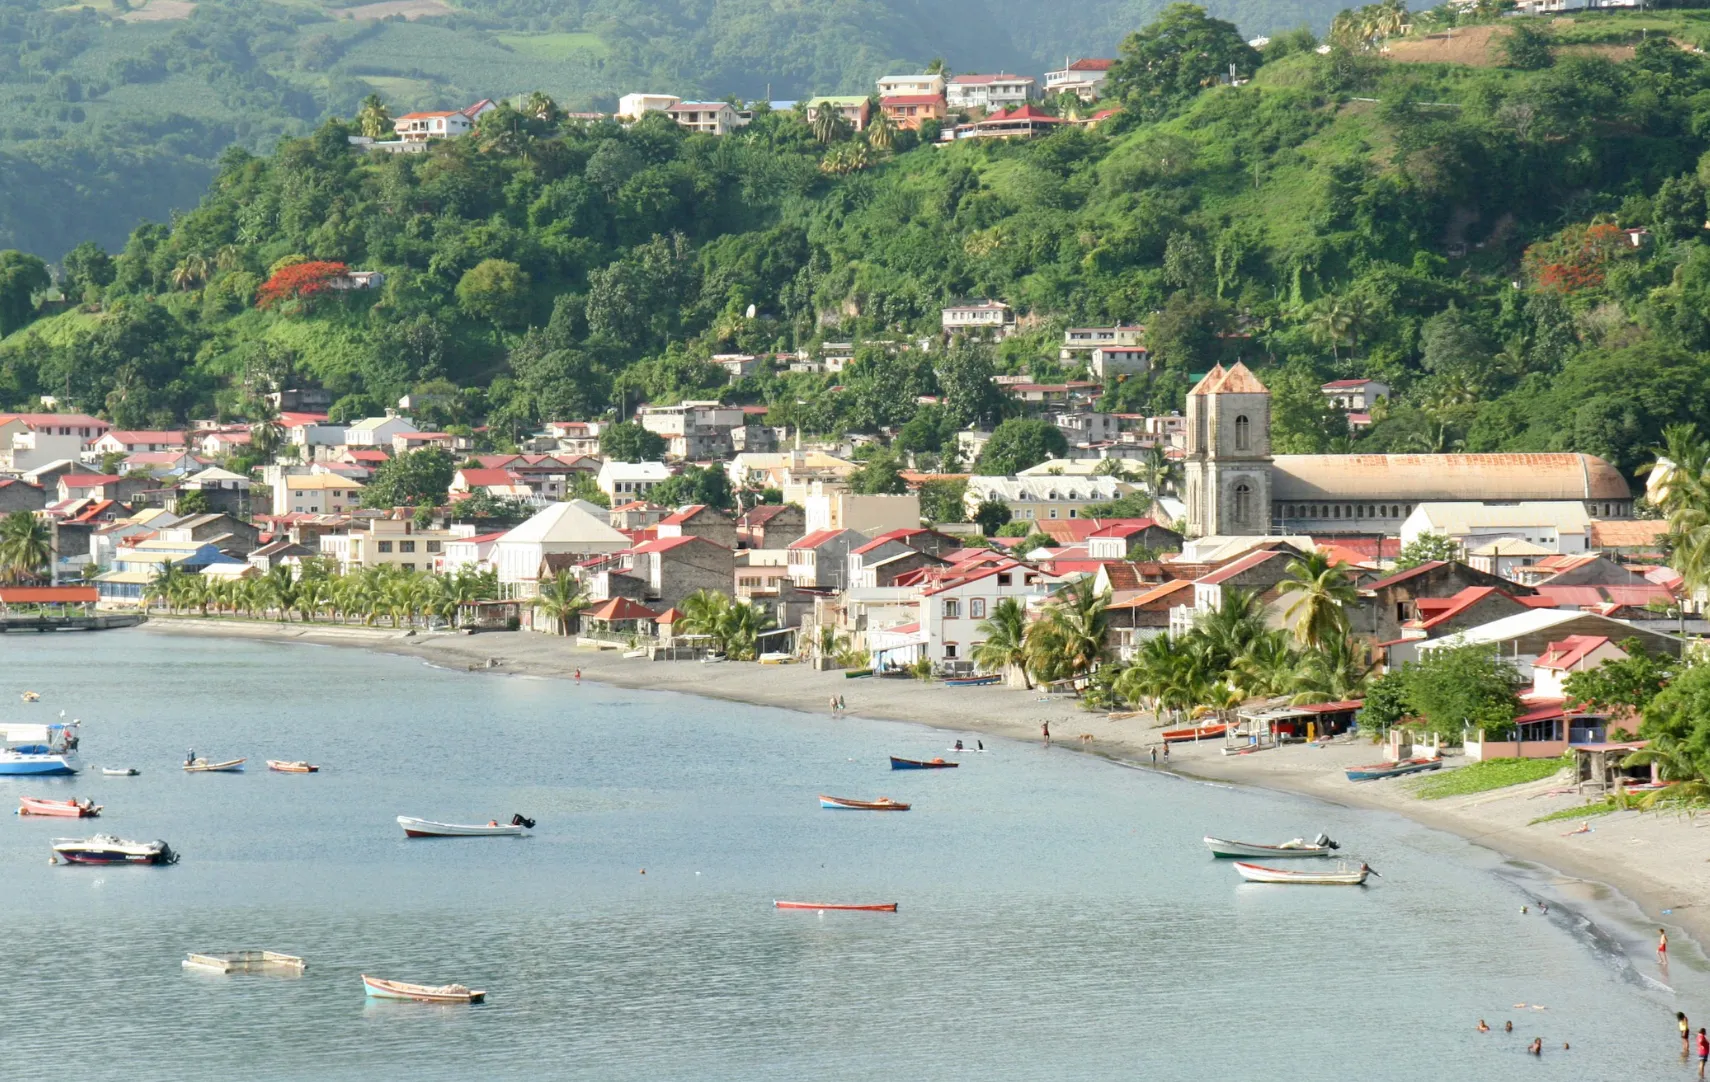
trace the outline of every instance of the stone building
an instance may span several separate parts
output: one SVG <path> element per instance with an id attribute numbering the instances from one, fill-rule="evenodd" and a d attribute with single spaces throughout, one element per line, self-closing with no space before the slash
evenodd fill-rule
<path id="1" fill-rule="evenodd" d="M 1230 370 L 1216 365 L 1189 393 L 1187 400 L 1187 454 L 1185 473 L 1189 533 L 1197 535 L 1249 535 L 1270 533 L 1271 475 L 1269 393 L 1245 365 L 1237 362 Z"/>

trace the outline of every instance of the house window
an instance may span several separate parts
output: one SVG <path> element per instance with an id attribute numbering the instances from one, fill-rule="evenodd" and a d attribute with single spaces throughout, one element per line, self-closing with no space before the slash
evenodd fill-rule
<path id="1" fill-rule="evenodd" d="M 984 619 L 986 615 L 986 603 L 984 598 L 975 598 L 970 601 L 970 618 L 977 619 Z"/>
<path id="2" fill-rule="evenodd" d="M 1252 493 L 1250 487 L 1245 483 L 1240 483 L 1235 486 L 1234 493 L 1234 516 L 1237 523 L 1246 523 L 1250 517 L 1252 512 Z"/>
<path id="3" fill-rule="evenodd" d="M 957 658 L 957 643 L 944 643 L 944 655 L 946 659 L 953 659 Z"/>
<path id="4" fill-rule="evenodd" d="M 393 550 L 393 544 L 391 541 L 383 540 L 378 542 L 378 551 L 381 553 L 391 553 Z"/>
<path id="5" fill-rule="evenodd" d="M 1070 508 L 1067 513 L 1067 518 L 1074 519 L 1078 517 L 1077 509 L 1074 508 Z"/>
<path id="6" fill-rule="evenodd" d="M 426 552 L 429 554 L 437 554 L 442 552 L 442 542 L 438 541 L 430 540 L 426 542 Z"/>
<path id="7" fill-rule="evenodd" d="M 416 566 L 414 563 L 406 562 L 401 565 L 403 569 L 408 572 L 412 572 L 416 570 Z"/>
<path id="8" fill-rule="evenodd" d="M 1054 520 L 1058 518 L 1058 512 L 1057 508 L 1053 507 L 1049 509 L 1049 517 Z"/>
<path id="9" fill-rule="evenodd" d="M 1246 415 L 1236 417 L 1235 426 L 1235 443 L 1237 451 L 1244 451 L 1249 449 L 1250 439 L 1250 420 Z"/>
<path id="10" fill-rule="evenodd" d="M 960 603 L 958 599 L 946 599 L 943 603 L 943 616 L 947 619 L 960 618 Z"/>
<path id="11" fill-rule="evenodd" d="M 997 583 L 1000 587 L 1011 585 L 1012 578 L 1011 574 L 1006 572 L 997 574 Z"/>
<path id="12" fill-rule="evenodd" d="M 399 541 L 399 553 L 414 553 L 416 550 L 416 542 L 412 540 Z"/>

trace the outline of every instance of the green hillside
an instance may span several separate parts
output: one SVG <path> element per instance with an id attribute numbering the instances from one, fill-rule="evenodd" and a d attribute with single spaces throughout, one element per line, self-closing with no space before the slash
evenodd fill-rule
<path id="1" fill-rule="evenodd" d="M 628 129 L 491 113 L 476 136 L 440 145 L 431 155 L 369 156 L 349 148 L 346 125 L 331 122 L 267 158 L 231 151 L 199 206 L 171 225 L 139 228 L 113 261 L 81 249 L 66 287 L 82 310 L 31 321 L 26 259 L 0 253 L 0 407 L 26 405 L 42 392 L 130 427 L 164 427 L 193 415 L 256 416 L 256 398 L 272 385 L 318 381 L 340 397 L 340 415 L 361 414 L 427 385 L 441 397 L 433 423 L 490 425 L 501 444 L 543 420 L 596 416 L 623 404 L 727 393 L 712 353 L 809 348 L 821 339 L 902 341 L 935 332 L 943 303 L 1001 297 L 1040 324 L 993 353 L 865 350 L 841 376 L 771 374 L 746 379 L 733 393 L 810 432 L 891 432 L 900 448 L 937 454 L 954 428 L 998 421 L 994 369 L 1060 379 L 1054 344 L 1066 324 L 1143 321 L 1157 370 L 1108 387 L 1107 410 L 1177 410 L 1192 374 L 1240 357 L 1274 390 L 1277 450 L 1581 450 L 1636 472 L 1670 423 L 1710 416 L 1710 246 L 1705 237 L 1710 160 L 1710 65 L 1657 35 L 1615 60 L 1547 41 L 1491 44 L 1502 67 L 1394 62 L 1354 41 L 1321 56 L 1309 34 L 1284 35 L 1256 55 L 1230 26 L 1176 9 L 1129 43 L 1112 81 L 1125 111 L 1094 130 L 1072 125 L 1034 142 L 914 146 L 914 136 L 816 132 L 795 113 L 765 113 L 728 138 L 688 135 L 661 115 Z M 1396 390 L 1365 430 L 1350 433 L 1317 392 L 1327 378 L 1380 377 Z M 306 260 L 385 272 L 380 291 L 315 294 Z M 1231 64 L 1254 78 L 1240 87 L 1202 85 Z"/>

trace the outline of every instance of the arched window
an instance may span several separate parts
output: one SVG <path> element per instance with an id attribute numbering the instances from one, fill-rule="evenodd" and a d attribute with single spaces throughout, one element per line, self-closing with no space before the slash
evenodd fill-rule
<path id="1" fill-rule="evenodd" d="M 1234 516 L 1237 524 L 1245 524 L 1250 518 L 1252 511 L 1252 493 L 1248 485 L 1244 483 L 1238 483 L 1234 489 Z"/>
<path id="2" fill-rule="evenodd" d="M 1244 415 L 1238 415 L 1235 421 L 1235 446 L 1238 451 L 1248 450 L 1250 445 L 1250 422 L 1248 417 Z"/>

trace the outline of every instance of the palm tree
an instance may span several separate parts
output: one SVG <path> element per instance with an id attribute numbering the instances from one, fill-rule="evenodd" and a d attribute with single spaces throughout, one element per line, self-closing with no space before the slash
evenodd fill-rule
<path id="1" fill-rule="evenodd" d="M 1320 648 L 1308 651 L 1290 682 L 1291 706 L 1321 702 L 1339 702 L 1362 697 L 1369 682 L 1374 665 L 1367 650 L 1346 637 L 1329 640 Z"/>
<path id="2" fill-rule="evenodd" d="M 16 511 L 0 520 L 0 579 L 16 583 L 38 580 L 45 577 L 53 556 L 52 532 L 48 524 L 28 511 Z"/>
<path id="3" fill-rule="evenodd" d="M 1646 493 L 1649 500 L 1665 512 L 1669 529 L 1668 538 L 1672 546 L 1671 566 L 1680 573 L 1690 594 L 1695 597 L 1710 585 L 1710 443 L 1700 437 L 1695 427 L 1689 424 L 1676 424 L 1664 429 L 1664 447 L 1658 449 L 1654 462 L 1647 469 Z"/>
<path id="4" fill-rule="evenodd" d="M 370 94 L 361 102 L 356 119 L 362 134 L 370 139 L 378 139 L 393 132 L 393 120 L 386 105 L 377 94 Z"/>
<path id="5" fill-rule="evenodd" d="M 1694 809 L 1710 800 L 1710 783 L 1692 752 L 1681 740 L 1668 735 L 1663 735 L 1654 739 L 1646 748 L 1633 752 L 1623 759 L 1622 766 L 1655 765 L 1661 780 L 1676 783 L 1647 794 L 1639 803 L 1640 810 L 1651 810 L 1661 803 L 1679 804 L 1686 809 Z"/>
<path id="6" fill-rule="evenodd" d="M 1252 644 L 1266 633 L 1263 608 L 1255 591 L 1232 588 L 1223 591 L 1219 606 L 1200 617 L 1194 630 L 1196 637 L 1202 637 L 1208 667 L 1218 672 L 1226 671 L 1248 652 Z"/>
<path id="7" fill-rule="evenodd" d="M 532 119 L 550 125 L 558 123 L 562 118 L 562 111 L 556 102 L 542 90 L 536 90 L 528 95 L 521 107 L 520 111 Z"/>
<path id="8" fill-rule="evenodd" d="M 991 610 L 989 617 L 978 626 L 976 632 L 983 640 L 975 648 L 972 659 L 978 667 L 991 671 L 1005 673 L 1006 677 L 1019 670 L 1025 689 L 1032 690 L 1032 685 L 1027 672 L 1026 610 L 1018 598 L 1000 599 Z"/>
<path id="9" fill-rule="evenodd" d="M 1108 620 L 1105 611 L 1111 600 L 1110 590 L 1094 594 L 1092 576 L 1086 576 L 1058 592 L 1045 610 L 1043 617 L 1027 629 L 1028 654 L 1031 667 L 1045 679 L 1062 679 L 1087 675 L 1104 656 Z"/>
<path id="10" fill-rule="evenodd" d="M 815 107 L 815 114 L 811 122 L 812 134 L 819 143 L 826 145 L 847 137 L 851 130 L 850 124 L 840 109 L 831 103 L 822 101 Z"/>
<path id="11" fill-rule="evenodd" d="M 285 564 L 271 566 L 260 581 L 266 601 L 278 611 L 281 620 L 288 622 L 290 611 L 295 605 L 297 587 L 291 567 Z"/>
<path id="12" fill-rule="evenodd" d="M 560 569 L 553 577 L 541 582 L 539 595 L 533 601 L 534 607 L 542 612 L 553 621 L 557 634 L 566 635 L 570 633 L 570 620 L 582 609 L 588 606 L 589 599 L 583 591 L 581 584 L 568 569 Z"/>
<path id="13" fill-rule="evenodd" d="M 1291 690 L 1298 678 L 1302 657 L 1283 632 L 1266 630 L 1252 640 L 1231 666 L 1232 682 L 1243 689 L 1249 697 L 1279 695 Z"/>
<path id="14" fill-rule="evenodd" d="M 1309 319 L 1308 325 L 1315 339 L 1328 344 L 1333 350 L 1333 359 L 1339 360 L 1339 346 L 1350 337 L 1350 330 L 1355 319 L 1347 301 L 1329 294 L 1320 299 Z"/>
<path id="15" fill-rule="evenodd" d="M 1320 551 L 1313 551 L 1304 557 L 1291 560 L 1286 569 L 1286 577 L 1277 585 L 1281 594 L 1295 596 L 1286 611 L 1287 618 L 1294 621 L 1297 640 L 1308 647 L 1321 650 L 1332 639 L 1345 638 L 1348 632 L 1348 618 L 1345 606 L 1357 600 L 1358 592 L 1351 576 L 1341 564 L 1331 564 L 1328 557 Z"/>
<path id="16" fill-rule="evenodd" d="M 881 108 L 874 116 L 866 131 L 867 144 L 882 152 L 891 150 L 894 144 L 896 135 L 896 127 L 891 117 Z"/>
<path id="17" fill-rule="evenodd" d="M 309 576 L 297 583 L 294 592 L 293 603 L 302 621 L 306 623 L 312 620 L 329 599 L 329 589 L 327 581 Z"/>
<path id="18" fill-rule="evenodd" d="M 686 597 L 680 607 L 683 613 L 683 619 L 680 625 L 682 634 L 709 636 L 717 650 L 723 653 L 726 645 L 721 635 L 725 622 L 725 614 L 730 605 L 730 598 L 721 591 L 702 589 Z"/>
<path id="19" fill-rule="evenodd" d="M 746 601 L 729 604 L 720 617 L 718 631 L 726 656 L 734 660 L 752 660 L 758 655 L 758 639 L 761 632 L 770 629 L 773 623 L 771 616 L 763 610 Z"/>
<path id="20" fill-rule="evenodd" d="M 144 611 L 147 612 L 151 602 L 157 601 L 169 603 L 176 597 L 182 596 L 182 583 L 188 573 L 174 562 L 165 562 L 159 569 L 154 577 L 144 590 Z"/>
<path id="21" fill-rule="evenodd" d="M 171 281 L 175 290 L 188 291 L 206 281 L 210 271 L 210 262 L 206 257 L 196 253 L 190 253 L 183 257 L 172 272 Z"/>

